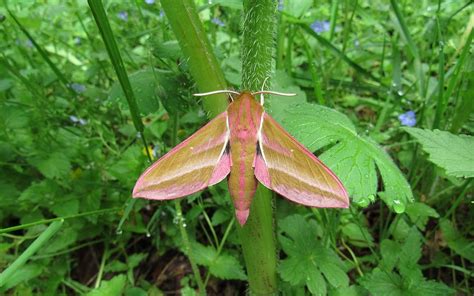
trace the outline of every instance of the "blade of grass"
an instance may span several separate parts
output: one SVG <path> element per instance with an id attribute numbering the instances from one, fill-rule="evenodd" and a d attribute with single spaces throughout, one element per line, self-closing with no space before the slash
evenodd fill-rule
<path id="1" fill-rule="evenodd" d="M 19 257 L 8 267 L 0 274 L 0 287 L 1 287 L 7 284 L 9 278 L 22 266 L 26 263 L 31 256 L 32 256 L 52 238 L 54 234 L 55 234 L 59 231 L 63 224 L 65 220 L 59 220 L 61 221 L 56 221 L 51 224 Z"/>
<path id="2" fill-rule="evenodd" d="M 99 215 L 111 212 L 118 212 L 121 208 L 116 207 L 118 208 L 111 208 L 105 209 L 86 212 L 78 214 L 59 217 L 54 218 L 50 219 L 46 219 L 33 222 L 19 225 L 11 227 L 0 229 L 0 234 L 19 230 L 27 228 L 38 225 L 45 224 L 52 222 L 82 217 L 93 215 Z"/>
<path id="3" fill-rule="evenodd" d="M 151 162 L 152 158 L 150 154 L 145 136 L 143 132 L 144 128 L 138 109 L 137 103 L 121 56 L 117 45 L 105 11 L 101 0 L 88 0 L 88 3 L 107 50 L 109 56 L 128 104 L 134 126 L 142 140 L 149 161 Z M 129 212 L 128 210 L 122 218 L 119 224 L 120 227 L 128 217 Z M 133 199 L 127 206 L 127 208 L 133 208 L 137 200 Z"/>
<path id="4" fill-rule="evenodd" d="M 399 27 L 400 33 L 405 40 L 407 44 L 409 50 L 414 59 L 414 66 L 415 74 L 417 78 L 418 91 L 420 98 L 425 99 L 425 95 L 426 91 L 425 86 L 425 80 L 424 75 L 422 70 L 422 66 L 420 54 L 413 40 L 406 24 L 403 16 L 399 8 L 396 0 L 390 0 L 391 5 L 396 17 Z"/>
<path id="5" fill-rule="evenodd" d="M 332 1 L 331 2 L 331 6 L 330 25 L 330 32 L 329 41 L 331 42 L 333 39 L 336 26 L 336 21 L 338 13 L 339 4 L 339 0 L 334 0 Z"/>

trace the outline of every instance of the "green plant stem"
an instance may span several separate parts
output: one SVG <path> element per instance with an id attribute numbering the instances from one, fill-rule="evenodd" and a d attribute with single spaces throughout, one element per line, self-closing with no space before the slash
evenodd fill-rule
<path id="1" fill-rule="evenodd" d="M 38 225 L 45 224 L 52 222 L 65 220 L 68 219 L 77 218 L 86 216 L 103 214 L 111 212 L 117 212 L 121 209 L 117 207 L 118 208 L 111 208 L 86 212 L 78 214 L 60 217 L 58 217 L 50 219 L 40 220 L 35 222 L 23 224 L 11 227 L 0 229 L 0 234 L 19 230 L 27 228 Z"/>
<path id="2" fill-rule="evenodd" d="M 4 286 L 7 282 L 10 277 L 22 266 L 26 263 L 28 259 L 36 253 L 42 246 L 48 242 L 57 231 L 63 226 L 64 220 L 59 220 L 61 221 L 56 221 L 49 225 L 47 229 L 24 251 L 11 265 L 0 274 L 0 287 Z"/>
<path id="3" fill-rule="evenodd" d="M 277 258 L 274 229 L 273 206 L 273 193 L 259 184 L 250 209 L 250 215 L 244 227 L 237 226 L 240 235 L 243 252 L 247 270 L 250 293 L 254 295 L 271 295 L 277 293 Z M 276 5 L 276 1 L 268 0 L 245 0 L 244 5 L 244 14 L 242 56 L 242 89 L 249 90 L 257 90 L 261 88 L 265 79 L 271 75 L 273 63 L 273 39 Z"/>
<path id="4" fill-rule="evenodd" d="M 162 0 L 161 4 L 173 31 L 174 32 L 189 65 L 189 70 L 195 81 L 200 92 L 205 92 L 223 89 L 227 89 L 227 85 L 223 73 L 211 47 L 204 29 L 197 13 L 194 1 L 190 0 Z M 228 103 L 227 95 L 222 94 L 205 97 L 203 100 L 203 107 L 208 113 L 210 118 L 214 117 L 225 110 Z"/>

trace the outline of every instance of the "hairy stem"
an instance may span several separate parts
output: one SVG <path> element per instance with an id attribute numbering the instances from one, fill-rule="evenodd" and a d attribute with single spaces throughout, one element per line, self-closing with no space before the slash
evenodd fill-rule
<path id="1" fill-rule="evenodd" d="M 276 271 L 277 261 L 273 217 L 273 193 L 260 184 L 251 206 L 249 219 L 244 227 L 238 227 L 247 270 L 250 292 L 254 295 L 271 295 L 277 293 L 277 276 Z M 244 18 L 242 60 L 242 90 L 249 90 L 253 91 L 261 89 L 265 79 L 271 75 L 273 64 L 274 36 L 276 1 L 268 0 L 245 0 L 244 5 Z"/>

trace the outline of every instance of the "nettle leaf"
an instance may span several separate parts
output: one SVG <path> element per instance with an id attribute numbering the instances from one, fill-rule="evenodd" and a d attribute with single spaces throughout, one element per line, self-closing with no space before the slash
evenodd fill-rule
<path id="1" fill-rule="evenodd" d="M 147 69 L 145 70 L 140 70 L 129 75 L 129 79 L 137 102 L 138 108 L 141 114 L 146 115 L 154 113 L 159 109 L 161 100 L 169 113 L 175 113 L 184 106 L 184 102 L 176 95 L 176 91 L 179 87 L 178 81 L 172 77 L 173 73 L 157 69 Z M 109 96 L 109 100 L 115 102 L 120 102 L 124 108 L 128 108 L 123 90 L 117 81 L 111 88 Z M 171 98 L 169 94 L 173 94 Z"/>
<path id="2" fill-rule="evenodd" d="M 438 219 L 439 215 L 436 210 L 427 205 L 423 203 L 417 202 L 415 202 L 415 203 L 407 205 L 406 212 L 406 213 L 410 218 L 411 221 L 416 224 L 416 225 L 420 230 L 424 230 L 430 216 Z"/>
<path id="3" fill-rule="evenodd" d="M 440 219 L 440 227 L 443 234 L 443 238 L 451 249 L 458 254 L 472 262 L 474 262 L 474 243 L 461 235 L 454 227 L 451 221 L 444 219 Z"/>
<path id="4" fill-rule="evenodd" d="M 245 280 L 247 278 L 244 272 L 243 268 L 241 264 L 235 257 L 224 251 L 219 254 L 218 255 L 217 250 L 209 246 L 205 246 L 196 242 L 192 244 L 192 256 L 197 264 L 205 266 L 209 268 L 209 272 L 213 275 L 221 279 L 230 280 L 230 279 Z"/>
<path id="5" fill-rule="evenodd" d="M 283 280 L 289 282 L 292 286 L 306 285 L 311 293 L 321 295 L 326 294 L 327 288 L 327 283 L 334 288 L 348 287 L 349 281 L 342 262 L 334 251 L 323 246 L 317 238 L 317 228 L 314 220 L 306 221 L 304 217 L 300 215 L 293 215 L 284 219 L 279 223 L 280 231 L 279 239 L 283 250 L 288 256 L 286 259 L 282 260 L 279 268 L 279 272 Z"/>
<path id="6" fill-rule="evenodd" d="M 51 179 L 65 177 L 66 173 L 67 175 L 71 169 L 71 164 L 68 158 L 63 154 L 59 152 L 55 152 L 48 154 L 40 155 L 33 157 L 28 160 L 30 164 L 34 166 L 47 178 Z"/>
<path id="7" fill-rule="evenodd" d="M 417 295 L 421 296 L 426 295 L 450 295 L 454 293 L 452 289 L 440 282 L 428 281 L 424 278 L 420 266 L 416 263 L 421 259 L 422 240 L 422 236 L 416 228 L 417 227 L 411 227 L 402 243 L 386 239 L 381 244 L 381 249 L 382 259 L 377 267 L 373 269 L 370 273 L 364 275 L 360 280 L 361 285 L 367 289 L 371 295 Z"/>
<path id="8" fill-rule="evenodd" d="M 126 280 L 127 280 L 125 275 L 118 275 L 107 281 L 102 281 L 99 288 L 93 290 L 86 294 L 88 296 L 95 296 L 116 295 L 122 295 L 126 285 Z"/>
<path id="9" fill-rule="evenodd" d="M 300 103 L 287 106 L 284 110 L 276 110 L 272 114 L 287 130 L 291 134 L 310 150 L 315 151 L 333 145 L 319 157 L 341 179 L 353 201 L 361 205 L 365 205 L 369 203 L 377 192 L 377 168 L 383 181 L 384 191 L 379 194 L 386 204 L 393 208 L 398 214 L 405 210 L 406 204 L 413 201 L 412 191 L 406 179 L 387 153 L 379 145 L 369 138 L 358 134 L 354 125 L 345 115 L 335 110 L 325 107 L 308 103 Z"/>
<path id="10" fill-rule="evenodd" d="M 446 170 L 447 175 L 458 177 L 462 177 L 469 178 L 474 177 L 474 154 L 472 150 L 474 146 L 474 137 L 466 135 L 455 135 L 445 131 L 435 130 L 434 131 L 425 129 L 411 128 L 406 127 L 403 129 L 410 134 L 422 145 L 422 149 L 429 154 L 429 160 L 438 166 Z"/>

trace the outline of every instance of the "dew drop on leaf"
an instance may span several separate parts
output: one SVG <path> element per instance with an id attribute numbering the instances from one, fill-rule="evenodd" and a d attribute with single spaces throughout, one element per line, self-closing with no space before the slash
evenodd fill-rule
<path id="1" fill-rule="evenodd" d="M 397 214 L 401 214 L 402 213 L 405 211 L 405 205 L 400 202 L 399 200 L 394 200 L 393 203 L 394 203 L 393 205 L 393 209 Z"/>

